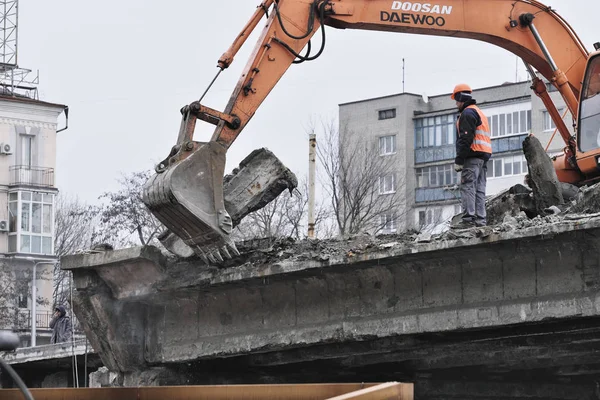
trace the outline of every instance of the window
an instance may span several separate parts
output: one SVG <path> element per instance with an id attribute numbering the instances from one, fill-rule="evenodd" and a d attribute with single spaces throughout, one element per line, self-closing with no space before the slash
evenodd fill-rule
<path id="1" fill-rule="evenodd" d="M 29 280 L 30 282 L 31 277 L 27 277 L 26 275 L 21 273 L 17 277 L 15 290 L 17 299 L 17 308 L 28 308 L 28 301 L 30 297 L 30 285 Z"/>
<path id="2" fill-rule="evenodd" d="M 396 151 L 396 136 L 394 135 L 387 135 L 389 136 L 385 136 L 379 137 L 380 156 L 381 155 L 394 154 Z"/>
<path id="3" fill-rule="evenodd" d="M 397 230 L 396 221 L 396 217 L 394 214 L 386 213 L 388 214 L 384 214 L 380 215 L 380 222 L 382 231 L 388 233 L 396 232 Z"/>
<path id="4" fill-rule="evenodd" d="M 508 156 L 499 158 L 495 158 L 489 161 L 487 167 L 487 178 L 493 178 L 508 176 L 525 175 L 528 171 L 527 162 L 524 155 L 515 155 L 513 156 Z"/>
<path id="5" fill-rule="evenodd" d="M 54 212 L 53 207 L 54 195 L 47 193 L 24 191 L 18 192 L 10 192 L 9 197 L 9 252 L 13 253 L 17 252 L 22 253 L 42 254 L 53 255 L 53 244 Z"/>
<path id="6" fill-rule="evenodd" d="M 456 114 L 451 114 L 434 117 L 420 118 L 415 120 L 415 148 L 422 148 L 440 146 L 450 145 L 454 144 L 456 132 L 455 129 L 455 118 Z"/>
<path id="7" fill-rule="evenodd" d="M 549 92 L 557 92 L 558 90 L 552 83 L 548 82 L 549 83 L 546 83 L 548 93 Z"/>
<path id="8" fill-rule="evenodd" d="M 544 131 L 548 131 L 556 129 L 556 126 L 553 119 L 551 117 L 550 113 L 547 111 L 543 111 L 543 129 Z M 564 112 L 564 108 L 557 109 L 561 117 Z"/>
<path id="9" fill-rule="evenodd" d="M 420 211 L 418 215 L 419 217 L 419 227 L 423 228 L 424 227 L 434 225 L 442 222 L 442 208 L 433 208 Z"/>
<path id="10" fill-rule="evenodd" d="M 454 215 L 456 215 L 462 212 L 462 208 L 461 204 L 455 204 L 454 207 Z"/>
<path id="11" fill-rule="evenodd" d="M 390 174 L 379 178 L 379 194 L 384 194 L 395 193 L 396 189 L 395 175 L 394 174 Z"/>
<path id="12" fill-rule="evenodd" d="M 416 169 L 417 185 L 418 188 L 435 187 L 449 186 L 457 183 L 457 173 L 454 172 L 453 168 L 453 164 L 446 164 L 444 165 L 434 166 L 419 168 Z"/>
<path id="13" fill-rule="evenodd" d="M 490 125 L 490 130 L 492 137 L 498 137 L 528 133 L 531 128 L 531 110 L 522 110 L 508 113 L 504 113 L 488 116 L 488 121 Z"/>
<path id="14" fill-rule="evenodd" d="M 590 60 L 584 81 L 584 86 L 582 99 L 580 108 L 579 123 L 579 131 L 578 140 L 582 151 L 588 151 L 596 149 L 600 146 L 599 138 L 600 130 L 600 113 L 597 111 L 600 110 L 600 82 L 600 57 L 595 56 Z"/>
<path id="15" fill-rule="evenodd" d="M 33 164 L 32 162 L 33 156 L 33 144 L 34 136 L 30 135 L 20 135 L 21 141 L 21 165 L 26 167 L 31 168 Z"/>
<path id="16" fill-rule="evenodd" d="M 379 120 L 382 120 L 396 118 L 396 109 L 389 109 L 385 110 L 381 110 L 377 113 L 379 113 Z"/>

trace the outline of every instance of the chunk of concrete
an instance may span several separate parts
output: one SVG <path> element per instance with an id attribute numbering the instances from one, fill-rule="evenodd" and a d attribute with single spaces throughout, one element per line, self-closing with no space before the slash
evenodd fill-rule
<path id="1" fill-rule="evenodd" d="M 291 191 L 299 185 L 295 174 L 284 165 L 272 152 L 265 148 L 255 150 L 247 156 L 231 174 L 224 177 L 224 197 L 225 207 L 231 218 L 235 228 L 245 216 L 264 207 L 272 201 L 286 189 Z M 159 237 L 160 242 L 172 253 L 182 258 L 187 258 L 194 255 L 194 251 L 172 232 L 165 230 Z"/>
<path id="2" fill-rule="evenodd" d="M 263 208 L 281 194 L 287 188 L 290 192 L 298 186 L 297 177 L 270 151 L 262 147 L 250 153 L 230 175 L 226 175 L 224 179 L 224 196 L 225 206 L 232 219 L 233 227 L 237 226 L 244 217 L 250 213 Z"/>
<path id="3" fill-rule="evenodd" d="M 533 198 L 531 194 L 531 190 L 522 185 L 515 185 L 515 186 L 501 192 L 489 198 L 486 203 L 487 221 L 489 225 L 495 225 L 503 223 L 506 216 L 514 217 L 520 213 L 523 212 L 532 217 L 536 215 L 536 210 Z"/>
<path id="4" fill-rule="evenodd" d="M 545 151 L 539 140 L 534 136 L 530 135 L 523 141 L 523 151 L 528 163 L 529 170 L 528 181 L 533 192 L 534 201 L 537 214 L 544 215 L 544 210 L 564 203 L 564 199 L 562 193 L 562 188 L 558 180 L 552 161 Z"/>
<path id="5" fill-rule="evenodd" d="M 570 208 L 568 212 L 575 213 L 595 213 L 600 211 L 600 184 L 596 184 L 588 187 L 582 187 L 578 193 L 575 198 L 575 205 Z"/>

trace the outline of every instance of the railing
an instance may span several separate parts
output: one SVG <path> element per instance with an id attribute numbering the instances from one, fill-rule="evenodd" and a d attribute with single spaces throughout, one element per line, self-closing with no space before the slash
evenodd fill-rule
<path id="1" fill-rule="evenodd" d="M 31 310 L 18 310 L 16 317 L 15 325 L 14 329 L 27 331 L 31 329 Z M 49 324 L 54 314 L 50 312 L 38 312 L 35 319 L 36 321 L 36 329 L 48 330 L 50 329 Z M 83 332 L 76 318 L 72 314 L 70 318 L 73 325 L 74 331 L 78 333 Z"/>
<path id="2" fill-rule="evenodd" d="M 31 311 L 27 310 L 21 310 L 17 312 L 16 324 L 16 328 L 20 330 L 27 330 L 31 329 Z M 43 329 L 50 329 L 49 324 L 52 318 L 52 313 L 48 312 L 41 312 L 36 314 L 36 328 Z"/>
<path id="3" fill-rule="evenodd" d="M 20 165 L 9 167 L 10 177 L 9 185 L 26 185 L 50 187 L 54 186 L 54 168 L 34 167 Z"/>
<path id="4" fill-rule="evenodd" d="M 415 149 L 415 164 L 434 162 L 440 161 L 451 160 L 455 158 L 455 144 L 447 145 Z M 506 137 L 492 137 L 492 148 L 493 154 L 518 150 L 522 149 L 522 144 L 527 135 L 528 134 L 523 134 Z"/>

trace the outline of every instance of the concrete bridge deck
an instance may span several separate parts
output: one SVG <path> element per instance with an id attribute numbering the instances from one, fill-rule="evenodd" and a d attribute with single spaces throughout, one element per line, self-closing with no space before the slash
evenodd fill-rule
<path id="1" fill-rule="evenodd" d="M 61 359 L 88 354 L 94 354 L 95 351 L 86 339 L 77 339 L 72 342 L 68 342 L 31 347 L 19 348 L 13 352 L 0 352 L 0 356 L 9 364 L 19 364 Z"/>
<path id="2" fill-rule="evenodd" d="M 87 381 L 85 374 L 94 371 L 102 365 L 100 358 L 91 345 L 86 339 L 77 339 L 72 342 L 45 345 L 32 347 L 20 348 L 13 352 L 0 352 L 0 357 L 10 364 L 24 381 L 28 387 L 75 387 L 74 383 L 77 377 L 82 388 Z M 11 378 L 2 372 L 0 376 L 0 387 L 9 388 L 15 386 Z M 76 374 L 73 366 L 78 366 Z"/>
<path id="3" fill-rule="evenodd" d="M 455 234 L 423 242 L 391 237 L 376 240 L 361 238 L 345 242 L 302 242 L 247 253 L 237 266 L 210 269 L 196 259 L 171 259 L 151 247 L 68 257 L 62 266 L 73 271 L 78 315 L 92 344 L 109 370 L 122 372 L 125 385 L 389 381 L 415 382 L 416 399 L 460 398 L 465 399 L 595 399 L 600 370 L 600 216 L 571 217 L 567 219 L 515 229 L 510 226 Z"/>

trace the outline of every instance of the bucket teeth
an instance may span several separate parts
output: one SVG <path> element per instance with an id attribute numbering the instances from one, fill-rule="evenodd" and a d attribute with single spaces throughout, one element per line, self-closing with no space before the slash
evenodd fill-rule
<path id="1" fill-rule="evenodd" d="M 210 263 L 215 264 L 217 263 L 217 261 L 211 253 L 208 253 L 206 257 L 207 257 L 210 262 Z"/>
<path id="2" fill-rule="evenodd" d="M 236 247 L 235 243 L 232 240 L 231 242 L 226 245 L 228 246 L 230 251 L 236 256 L 240 256 L 240 253 Z"/>
<path id="3" fill-rule="evenodd" d="M 219 262 L 223 262 L 224 260 L 219 250 L 220 249 L 216 249 L 213 253 L 213 257 Z"/>
<path id="4" fill-rule="evenodd" d="M 232 257 L 227 248 L 227 246 L 223 246 L 221 249 L 221 251 L 224 257 L 228 259 L 231 259 Z"/>

